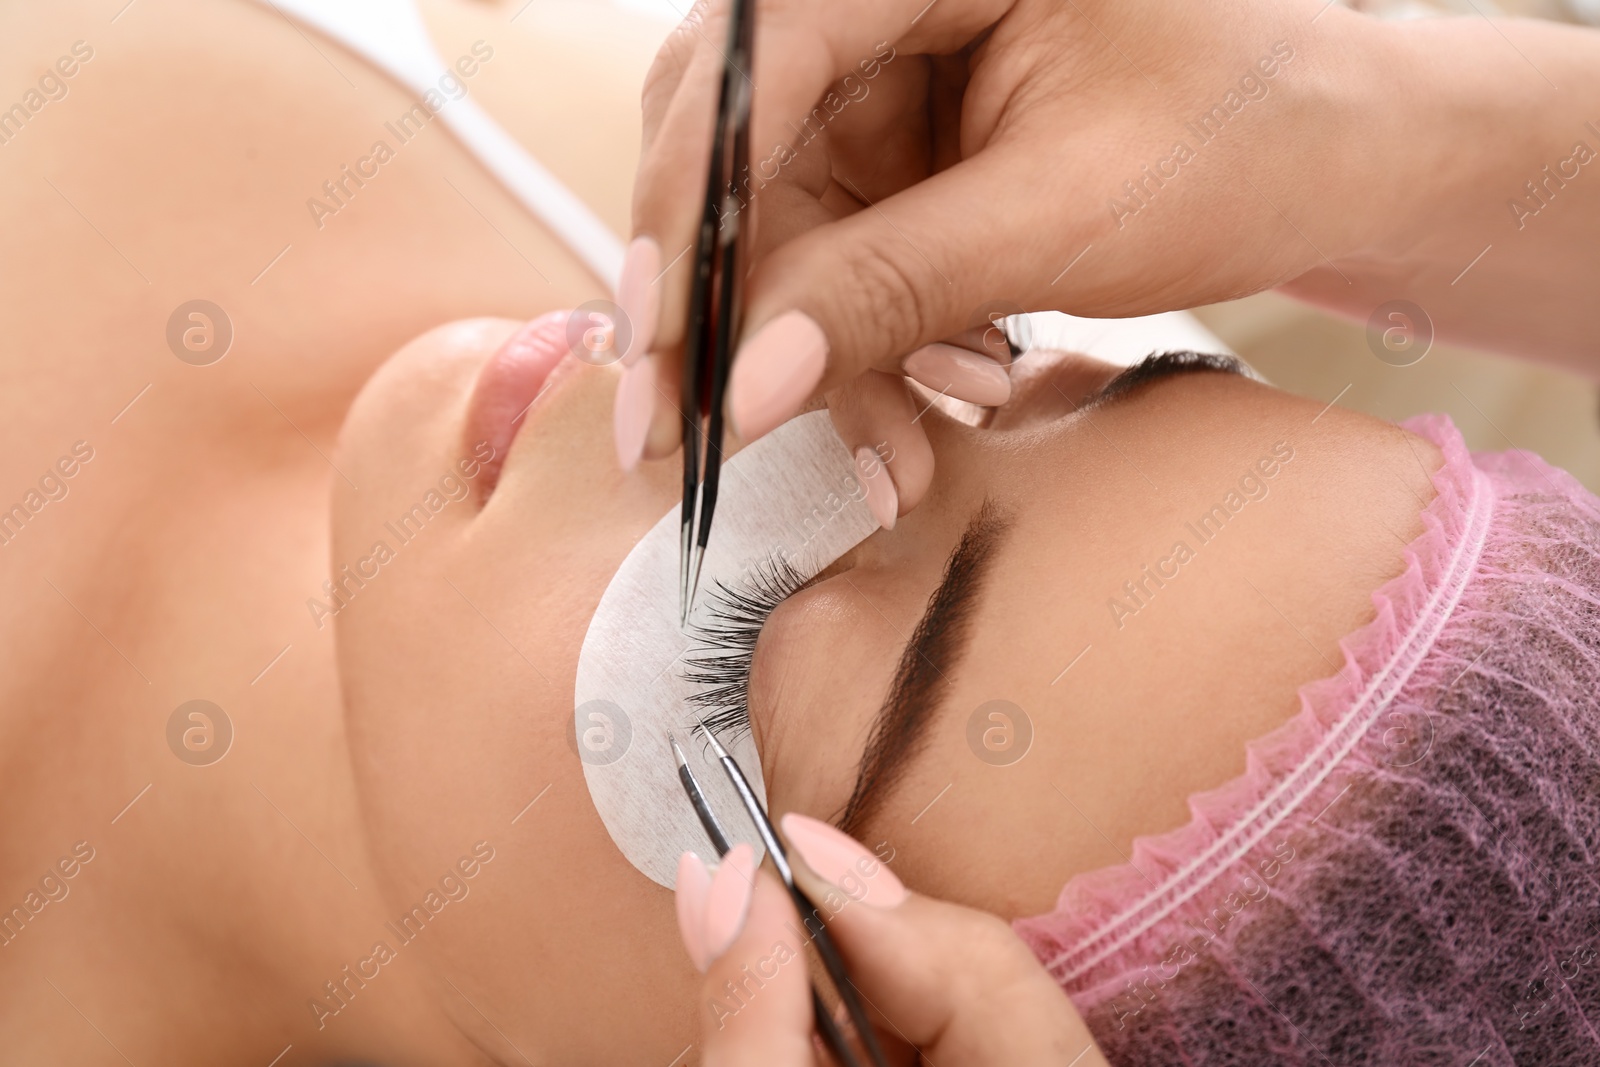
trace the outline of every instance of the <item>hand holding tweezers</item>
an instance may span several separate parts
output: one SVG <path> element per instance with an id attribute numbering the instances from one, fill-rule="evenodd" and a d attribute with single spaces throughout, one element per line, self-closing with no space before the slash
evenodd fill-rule
<path id="1" fill-rule="evenodd" d="M 703 723 L 699 726 L 758 832 L 778 874 L 800 915 L 833 985 L 873 1066 L 888 1067 L 876 1032 L 867 1017 L 842 958 L 825 925 L 818 908 L 796 884 L 788 857 L 763 807 L 738 764 Z M 729 850 L 729 842 L 675 737 L 669 732 L 668 738 L 679 769 L 679 777 L 697 815 L 720 857 Z M 816 1028 L 826 1046 L 844 1067 L 859 1067 L 859 1061 L 814 986 L 812 996 Z"/>
<path id="2" fill-rule="evenodd" d="M 753 52 L 754 0 L 732 0 L 717 116 L 691 283 L 680 395 L 684 468 L 680 542 L 680 616 L 685 626 L 692 610 L 715 507 L 722 455 L 724 398 L 732 356 L 731 345 L 740 327 L 742 307 L 741 212 L 747 208 L 736 193 L 739 177 L 749 172 L 749 123 L 752 87 L 748 73 Z"/>

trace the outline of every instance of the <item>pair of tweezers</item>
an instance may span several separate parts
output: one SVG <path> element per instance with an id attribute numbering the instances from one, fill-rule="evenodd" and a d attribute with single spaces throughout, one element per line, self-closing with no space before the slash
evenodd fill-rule
<path id="1" fill-rule="evenodd" d="M 750 66 L 753 53 L 754 0 L 733 0 L 710 164 L 698 236 L 688 312 L 680 396 L 684 466 L 680 546 L 680 616 L 685 627 L 693 606 L 717 497 L 723 433 L 723 402 L 732 356 L 730 348 L 739 328 L 742 308 L 741 213 L 749 207 L 738 198 L 737 182 L 749 169 Z"/>
<path id="2" fill-rule="evenodd" d="M 703 722 L 698 726 L 709 743 L 754 825 L 813 942 L 830 979 L 873 1066 L 886 1067 L 886 1059 L 837 948 L 825 926 L 818 908 L 796 884 L 788 857 L 762 805 L 739 766 Z M 731 846 L 675 737 L 669 731 L 668 739 L 677 762 L 680 780 L 697 815 L 720 858 L 726 854 Z M 860 1067 L 859 1061 L 813 985 L 812 991 L 815 1025 L 826 1046 L 843 1067 Z"/>

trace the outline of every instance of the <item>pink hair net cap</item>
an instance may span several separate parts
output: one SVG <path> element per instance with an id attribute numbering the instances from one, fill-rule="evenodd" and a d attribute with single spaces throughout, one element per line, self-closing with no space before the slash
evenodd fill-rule
<path id="1" fill-rule="evenodd" d="M 1076 877 L 1063 889 L 1055 911 L 1013 924 L 1075 1002 L 1112 1064 L 1184 1064 L 1498 1067 L 1513 1064 L 1600 1064 L 1600 549 L 1600 502 L 1568 475 L 1523 452 L 1471 455 L 1448 418 L 1426 415 L 1403 424 L 1444 451 L 1421 535 L 1406 548 L 1404 572 L 1374 593 L 1375 620 L 1341 641 L 1342 671 L 1301 688 L 1299 715 L 1249 747 L 1246 773 L 1218 789 L 1190 798 L 1191 822 L 1173 832 L 1135 841 L 1130 863 Z"/>

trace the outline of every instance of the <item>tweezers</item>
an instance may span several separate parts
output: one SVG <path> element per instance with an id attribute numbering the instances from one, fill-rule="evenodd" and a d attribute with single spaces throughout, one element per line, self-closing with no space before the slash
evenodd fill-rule
<path id="1" fill-rule="evenodd" d="M 722 453 L 724 396 L 731 362 L 730 348 L 742 318 L 741 213 L 746 207 L 736 195 L 737 178 L 749 170 L 750 65 L 753 52 L 753 0 L 733 0 L 714 137 L 692 278 L 681 382 L 682 441 L 684 462 L 680 544 L 680 623 L 685 627 L 693 606 L 716 503 Z"/>
<path id="2" fill-rule="evenodd" d="M 886 1067 L 887 1063 L 875 1031 L 869 1021 L 838 949 L 822 920 L 819 909 L 796 884 L 788 857 L 763 807 L 738 764 L 703 722 L 698 725 L 716 756 L 762 840 L 778 874 L 801 917 L 829 977 L 873 1066 Z M 720 857 L 730 850 L 729 840 L 707 800 L 675 736 L 669 730 L 668 739 L 678 764 L 679 778 L 702 825 Z M 860 1067 L 860 1062 L 813 984 L 812 998 L 816 1028 L 830 1052 L 845 1067 Z"/>

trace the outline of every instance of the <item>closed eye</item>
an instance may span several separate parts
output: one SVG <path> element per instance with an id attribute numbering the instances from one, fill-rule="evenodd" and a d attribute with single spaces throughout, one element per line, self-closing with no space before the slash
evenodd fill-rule
<path id="1" fill-rule="evenodd" d="M 688 700 L 700 713 L 698 718 L 717 734 L 737 737 L 751 728 L 748 701 L 749 685 L 757 641 L 768 618 L 783 601 L 808 585 L 804 577 L 786 559 L 772 558 L 752 569 L 731 584 L 720 580 L 708 594 L 705 620 L 694 628 L 694 643 L 686 656 L 682 678 L 700 687 Z"/>

